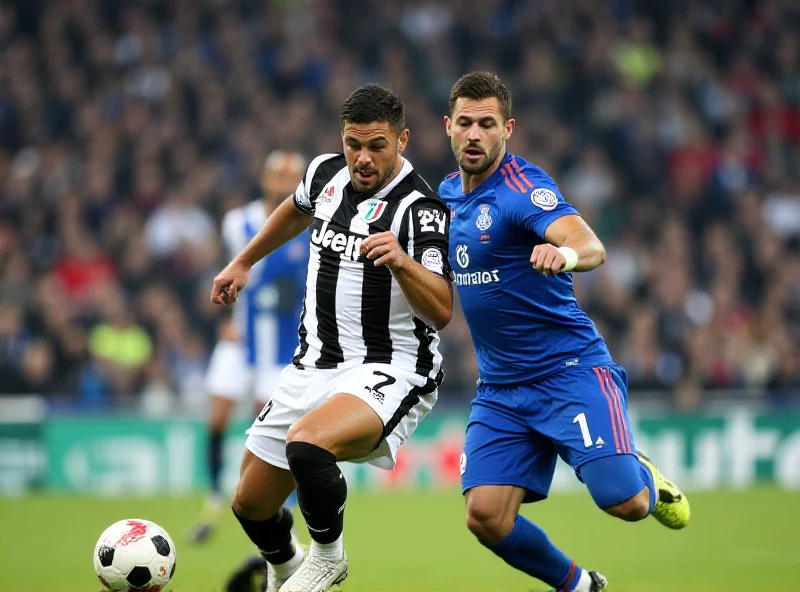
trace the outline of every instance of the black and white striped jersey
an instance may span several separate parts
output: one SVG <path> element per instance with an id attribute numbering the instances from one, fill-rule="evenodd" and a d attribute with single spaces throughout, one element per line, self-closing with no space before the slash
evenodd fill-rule
<path id="1" fill-rule="evenodd" d="M 310 225 L 310 254 L 304 304 L 299 331 L 300 342 L 293 360 L 297 367 L 335 368 L 345 364 L 384 363 L 395 365 L 433 379 L 440 377 L 442 360 L 438 350 L 439 338 L 437 332 L 414 314 L 388 268 L 384 266 L 376 267 L 373 262 L 359 254 L 361 241 L 369 235 L 391 230 L 407 253 L 430 271 L 449 279 L 453 276 L 448 263 L 449 209 L 405 158 L 400 173 L 383 189 L 372 197 L 363 198 L 352 188 L 344 154 L 323 154 L 312 161 L 294 196 L 296 208 L 313 216 Z"/>

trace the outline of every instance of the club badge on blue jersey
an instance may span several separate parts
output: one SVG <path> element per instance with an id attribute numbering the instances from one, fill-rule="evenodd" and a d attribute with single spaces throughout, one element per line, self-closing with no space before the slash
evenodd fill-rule
<path id="1" fill-rule="evenodd" d="M 558 199 L 556 195 L 552 190 L 545 188 L 538 188 L 533 190 L 531 197 L 532 203 L 537 206 L 546 211 L 552 211 L 558 204 Z"/>
<path id="2" fill-rule="evenodd" d="M 484 204 L 480 206 L 480 213 L 476 220 L 476 225 L 479 230 L 483 232 L 487 230 L 492 224 L 492 218 L 489 212 L 490 209 L 488 204 Z"/>

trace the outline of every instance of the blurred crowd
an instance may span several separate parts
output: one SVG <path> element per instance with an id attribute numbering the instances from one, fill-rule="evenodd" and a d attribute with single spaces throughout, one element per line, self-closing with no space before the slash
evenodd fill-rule
<path id="1" fill-rule="evenodd" d="M 297 149 L 308 157 L 340 149 L 338 107 L 353 88 L 366 81 L 385 82 L 405 98 L 411 137 L 407 155 L 433 186 L 455 167 L 442 123 L 451 83 L 469 69 L 498 71 L 512 89 L 517 127 L 509 148 L 548 171 L 605 241 L 609 259 L 599 271 L 575 277 L 578 297 L 629 374 L 633 401 L 639 392 L 656 391 L 685 410 L 727 391 L 746 388 L 777 406 L 800 400 L 800 1 L 502 0 L 8 0 L 0 4 L 0 392 L 44 393 L 56 404 L 95 408 L 132 404 L 153 393 L 185 400 L 203 392 L 203 376 L 221 313 L 208 300 L 210 281 L 224 261 L 218 233 L 223 212 L 260 196 L 258 180 L 268 150 Z M 477 372 L 465 322 L 458 314 L 442 336 L 448 374 L 443 401 L 471 398 Z"/>

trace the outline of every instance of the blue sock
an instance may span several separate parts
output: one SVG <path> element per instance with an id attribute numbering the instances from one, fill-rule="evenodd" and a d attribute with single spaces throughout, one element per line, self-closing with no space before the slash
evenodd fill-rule
<path id="1" fill-rule="evenodd" d="M 643 464 L 640 463 L 640 473 L 644 482 L 648 488 L 650 495 L 650 502 L 648 514 L 652 514 L 655 507 L 658 496 L 658 492 L 653 479 L 652 474 L 648 468 Z"/>
<path id="2" fill-rule="evenodd" d="M 580 579 L 583 570 L 578 566 L 561 551 L 553 545 L 543 530 L 522 516 L 518 515 L 515 520 L 514 526 L 510 534 L 499 544 L 489 547 L 493 552 L 511 566 L 558 589 L 572 590 Z"/>

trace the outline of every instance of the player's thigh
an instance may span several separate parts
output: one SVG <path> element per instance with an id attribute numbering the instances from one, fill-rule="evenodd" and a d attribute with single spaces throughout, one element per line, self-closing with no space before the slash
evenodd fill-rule
<path id="1" fill-rule="evenodd" d="M 316 372 L 302 370 L 290 365 L 283 370 L 271 399 L 260 409 L 247 433 L 246 447 L 265 462 L 288 471 L 289 467 L 285 451 L 288 433 L 292 425 L 302 418 L 307 412 L 309 393 L 316 389 L 319 381 Z"/>
<path id="2" fill-rule="evenodd" d="M 462 492 L 466 494 L 473 489 L 484 486 L 513 486 L 525 490 L 524 502 L 538 501 L 547 497 L 554 473 L 557 454 L 554 444 L 531 429 L 525 416 L 511 406 L 503 404 L 504 399 L 511 400 L 512 394 L 494 393 L 487 395 L 485 386 L 473 402 L 460 466 L 462 481 Z"/>
<path id="3" fill-rule="evenodd" d="M 429 381 L 424 377 L 384 364 L 365 364 L 333 376 L 321 403 L 292 426 L 287 440 L 311 442 L 335 454 L 339 460 L 359 460 L 370 456 L 384 440 L 425 396 L 436 390 L 436 384 L 428 385 Z M 426 400 L 428 410 L 433 404 Z"/>
<path id="4" fill-rule="evenodd" d="M 306 442 L 320 447 L 334 454 L 339 462 L 365 456 L 377 447 L 383 431 L 383 425 L 380 419 L 368 405 L 359 398 L 349 393 L 342 392 L 333 395 L 318 407 L 309 412 L 291 426 L 287 436 L 287 442 Z"/>
<path id="5" fill-rule="evenodd" d="M 238 515 L 251 520 L 265 520 L 277 513 L 293 490 L 295 485 L 291 473 L 287 470 L 272 465 L 260 458 L 250 450 L 246 448 L 243 456 L 240 479 L 233 496 L 232 507 Z"/>
<path id="6" fill-rule="evenodd" d="M 560 456 L 576 470 L 591 460 L 615 455 L 636 454 L 627 411 L 627 386 L 624 370 L 615 364 L 591 368 L 577 368 L 565 371 L 537 383 L 540 395 L 549 401 L 535 417 L 536 429 L 555 442 Z"/>

